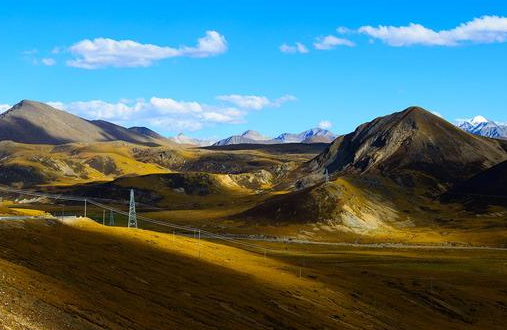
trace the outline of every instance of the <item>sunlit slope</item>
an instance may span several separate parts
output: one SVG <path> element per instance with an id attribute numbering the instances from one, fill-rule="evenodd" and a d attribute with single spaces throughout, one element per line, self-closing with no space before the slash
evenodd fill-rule
<path id="1" fill-rule="evenodd" d="M 46 184 L 56 185 L 71 184 L 101 180 L 110 180 L 121 175 L 140 175 L 152 173 L 166 173 L 169 171 L 155 164 L 139 162 L 132 155 L 133 145 L 123 142 L 114 142 L 87 144 L 71 144 L 58 146 L 42 145 L 29 145 L 3 141 L 0 145 L 0 183 L 27 186 Z"/>
<path id="2" fill-rule="evenodd" d="M 425 196 L 424 189 L 403 188 L 394 184 L 388 179 L 377 177 L 364 178 L 345 175 L 327 183 L 322 183 L 297 191 L 276 195 L 243 212 L 229 216 L 232 219 L 243 222 L 258 232 L 278 236 L 290 236 L 302 239 L 353 242 L 357 240 L 365 242 L 374 242 L 454 244 L 500 246 L 507 244 L 507 232 L 504 227 L 507 218 L 507 210 L 497 207 L 491 208 L 485 207 L 481 214 L 470 212 L 459 203 L 443 203 L 437 198 Z"/>
<path id="3" fill-rule="evenodd" d="M 192 148 L 176 148 L 168 146 L 154 147 L 141 146 L 125 142 L 74 143 L 55 146 L 47 145 L 22 144 L 9 141 L 0 141 L 0 184 L 16 185 L 27 187 L 37 185 L 65 185 L 96 181 L 106 181 L 123 176 L 176 172 L 202 172 L 220 174 L 237 175 L 236 181 L 242 181 L 244 185 L 255 189 L 271 187 L 273 181 L 284 177 L 300 163 L 311 158 L 315 154 L 285 154 L 246 150 L 224 151 L 204 150 Z"/>
<path id="4" fill-rule="evenodd" d="M 295 224 L 314 224 L 318 226 L 324 226 L 333 231 L 364 232 L 363 233 L 390 231 L 396 224 L 407 220 L 397 215 L 395 205 L 384 200 L 381 195 L 377 195 L 371 191 L 364 190 L 362 186 L 342 178 L 327 183 L 323 183 L 297 191 L 272 197 L 263 203 L 247 211 L 241 215 L 248 219 L 280 225 Z"/>
<path id="5" fill-rule="evenodd" d="M 263 191 L 258 189 L 271 184 L 273 177 L 268 171 L 261 171 L 257 173 L 251 173 L 232 175 L 204 173 L 200 172 L 153 174 L 138 176 L 121 177 L 109 182 L 93 183 L 73 186 L 57 187 L 44 187 L 48 191 L 54 193 L 61 193 L 76 196 L 80 196 L 105 200 L 123 201 L 129 197 L 130 189 L 136 189 L 136 200 L 149 209 L 170 210 L 199 210 L 209 208 L 218 208 L 223 210 L 234 209 L 249 201 L 248 205 L 252 206 L 257 201 L 267 197 Z M 188 222 L 193 220 L 187 217 Z"/>

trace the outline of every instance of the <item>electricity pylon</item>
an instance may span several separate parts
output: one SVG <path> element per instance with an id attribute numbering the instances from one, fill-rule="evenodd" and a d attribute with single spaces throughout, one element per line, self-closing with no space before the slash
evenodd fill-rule
<path id="1" fill-rule="evenodd" d="M 115 223 L 113 211 L 110 211 L 109 224 L 109 226 L 115 226 Z"/>
<path id="2" fill-rule="evenodd" d="M 134 195 L 134 191 L 135 190 L 131 189 L 130 194 L 130 204 L 129 208 L 128 225 L 129 228 L 137 228 L 137 224 L 136 213 Z"/>

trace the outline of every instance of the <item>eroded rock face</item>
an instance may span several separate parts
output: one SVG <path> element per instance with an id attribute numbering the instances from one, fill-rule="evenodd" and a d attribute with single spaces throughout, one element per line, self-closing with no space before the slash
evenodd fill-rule
<path id="1" fill-rule="evenodd" d="M 249 189 L 260 190 L 266 188 L 268 188 L 272 186 L 274 182 L 274 176 L 269 171 L 265 170 L 261 170 L 250 173 L 239 174 L 233 175 L 229 175 L 233 181 L 235 181 L 237 184 Z"/>
<path id="2" fill-rule="evenodd" d="M 180 156 L 176 151 L 171 149 L 151 148 L 133 148 L 132 151 L 133 157 L 137 160 L 146 163 L 150 163 L 157 164 L 165 168 L 170 169 L 179 169 L 185 162 L 184 157 Z"/>
<path id="3" fill-rule="evenodd" d="M 117 167 L 115 162 L 111 157 L 107 156 L 94 156 L 94 157 L 86 161 L 85 164 L 86 164 L 92 168 L 104 174 L 105 175 L 119 175 L 122 173 L 121 172 Z"/>

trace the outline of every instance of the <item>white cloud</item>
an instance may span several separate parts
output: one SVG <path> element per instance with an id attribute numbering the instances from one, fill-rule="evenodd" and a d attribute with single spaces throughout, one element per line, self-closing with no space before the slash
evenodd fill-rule
<path id="1" fill-rule="evenodd" d="M 281 52 L 290 54 L 299 53 L 304 54 L 309 52 L 308 48 L 303 44 L 299 42 L 296 42 L 295 45 L 292 46 L 285 43 L 280 46 L 279 48 Z"/>
<path id="2" fill-rule="evenodd" d="M 324 120 L 319 122 L 318 127 L 322 129 L 330 129 L 332 127 L 332 123 L 331 122 L 327 120 Z"/>
<path id="3" fill-rule="evenodd" d="M 58 102 L 48 102 L 48 104 L 58 109 L 65 110 L 79 116 L 89 119 L 122 121 L 123 120 L 127 120 L 133 117 L 137 113 L 139 113 L 146 108 L 146 104 L 141 100 L 134 103 L 119 102 L 115 103 L 110 103 L 100 100 L 93 100 L 89 101 L 78 101 L 66 103 Z"/>
<path id="4" fill-rule="evenodd" d="M 244 123 L 249 110 L 259 110 L 265 106 L 279 106 L 285 102 L 295 100 L 294 96 L 286 95 L 273 101 L 261 96 L 254 97 L 263 100 L 267 100 L 266 104 L 259 108 L 248 102 L 235 104 L 231 106 L 205 104 L 194 101 L 180 101 L 170 98 L 153 97 L 148 100 L 142 99 L 131 100 L 125 99 L 112 103 L 100 100 L 66 102 L 48 102 L 49 105 L 88 119 L 95 120 L 99 119 L 111 121 L 120 124 L 128 124 L 134 122 L 136 126 L 143 125 L 154 126 L 164 131 L 171 131 L 178 132 L 199 130 L 206 126 L 218 124 L 233 124 Z"/>
<path id="5" fill-rule="evenodd" d="M 317 41 L 314 43 L 314 47 L 319 50 L 327 50 L 335 48 L 337 46 L 341 46 L 354 47 L 355 43 L 347 39 L 343 38 L 339 38 L 335 36 L 331 35 L 327 35 L 329 36 L 321 37 L 317 38 Z"/>
<path id="6" fill-rule="evenodd" d="M 0 104 L 0 113 L 2 113 L 10 109 L 11 107 L 10 105 L 6 104 Z"/>
<path id="7" fill-rule="evenodd" d="M 197 131 L 203 128 L 203 124 L 199 121 L 194 119 L 190 119 L 184 120 L 186 119 L 162 118 L 152 118 L 148 120 L 148 124 L 157 127 L 161 127 L 169 131 L 176 132 L 188 131 L 192 132 Z"/>
<path id="8" fill-rule="evenodd" d="M 154 61 L 175 57 L 195 57 L 199 58 L 215 56 L 226 52 L 227 48 L 227 42 L 224 36 L 215 31 L 207 31 L 205 36 L 198 39 L 197 45 L 193 47 L 183 46 L 176 48 L 165 46 L 161 46 L 150 44 L 144 44 L 130 40 L 117 40 L 106 38 L 98 38 L 91 40 L 88 39 L 80 41 L 71 46 L 68 51 L 76 57 L 67 61 L 67 65 L 74 67 L 88 69 L 94 69 L 110 67 L 144 67 L 152 65 Z"/>
<path id="9" fill-rule="evenodd" d="M 365 26 L 359 28 L 358 32 L 365 34 L 373 38 L 381 40 L 388 45 L 397 47 L 414 45 L 437 46 L 453 46 L 465 43 L 497 43 L 507 41 L 507 17 L 491 16 L 483 16 L 461 24 L 453 29 L 436 31 L 425 27 L 419 24 L 410 23 L 408 26 L 377 26 L 379 27 Z"/>
<path id="10" fill-rule="evenodd" d="M 440 113 L 436 111 L 431 111 L 431 113 L 441 118 L 444 118 L 441 113 Z"/>
<path id="11" fill-rule="evenodd" d="M 41 60 L 42 64 L 43 64 L 47 66 L 52 66 L 56 64 L 56 60 L 52 58 L 44 58 Z"/>
<path id="12" fill-rule="evenodd" d="M 297 100 L 294 96 L 290 95 L 286 95 L 281 97 L 274 100 L 271 100 L 265 96 L 245 95 L 232 94 L 230 95 L 223 95 L 215 97 L 219 100 L 227 102 L 237 106 L 241 108 L 259 110 L 266 107 L 280 107 L 284 103 Z"/>
<path id="13" fill-rule="evenodd" d="M 197 102 L 193 102 L 177 101 L 173 99 L 169 98 L 162 98 L 152 97 L 150 100 L 151 105 L 158 110 L 163 114 L 177 114 L 198 113 L 203 111 L 202 106 Z"/>

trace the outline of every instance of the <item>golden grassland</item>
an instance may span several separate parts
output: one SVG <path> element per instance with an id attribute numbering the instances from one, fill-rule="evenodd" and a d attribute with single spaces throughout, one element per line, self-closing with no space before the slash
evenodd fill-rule
<path id="1" fill-rule="evenodd" d="M 299 163 L 311 159 L 315 154 L 295 153 L 288 154 L 267 152 L 260 150 L 244 150 L 224 151 L 206 150 L 195 148 L 186 148 L 171 146 L 151 147 L 141 146 L 125 142 L 119 142 L 71 143 L 57 146 L 49 145 L 33 145 L 17 143 L 9 141 L 0 141 L 0 153 L 2 157 L 0 165 L 15 172 L 24 171 L 24 178 L 11 179 L 1 178 L 5 184 L 13 184 L 19 186 L 41 185 L 54 186 L 68 186 L 100 181 L 110 181 L 123 176 L 137 176 L 155 174 L 171 173 L 177 171 L 187 171 L 217 173 L 235 173 L 248 172 L 289 163 Z"/>
<path id="2" fill-rule="evenodd" d="M 490 250 L 384 249 L 256 242 L 268 251 L 265 259 L 263 251 L 247 251 L 220 243 L 142 230 L 104 227 L 88 220 L 80 219 L 63 224 L 54 220 L 33 220 L 0 222 L 0 327 L 8 329 L 217 329 L 313 329 L 502 329 L 507 319 L 507 252 Z"/>

